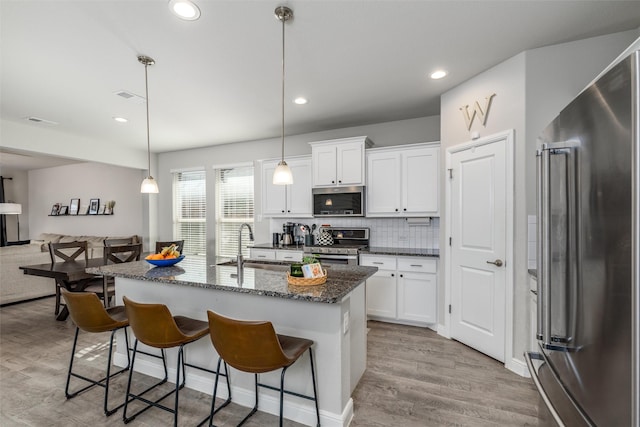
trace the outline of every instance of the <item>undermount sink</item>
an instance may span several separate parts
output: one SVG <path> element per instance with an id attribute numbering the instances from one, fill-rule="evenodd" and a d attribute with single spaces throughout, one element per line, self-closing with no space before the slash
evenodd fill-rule
<path id="1" fill-rule="evenodd" d="M 278 263 L 253 262 L 250 261 L 244 261 L 244 267 L 246 268 L 263 269 L 275 271 L 282 271 L 288 269 L 282 267 L 288 267 L 288 264 Z M 230 266 L 237 267 L 237 261 L 228 261 L 226 262 L 219 263 L 215 265 L 222 266 Z"/>

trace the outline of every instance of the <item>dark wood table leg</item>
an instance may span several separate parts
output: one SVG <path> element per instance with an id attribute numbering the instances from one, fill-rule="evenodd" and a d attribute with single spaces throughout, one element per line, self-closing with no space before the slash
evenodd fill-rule
<path id="1" fill-rule="evenodd" d="M 56 318 L 57 321 L 65 321 L 67 318 L 69 314 L 66 304 L 62 306 L 62 308 Z"/>

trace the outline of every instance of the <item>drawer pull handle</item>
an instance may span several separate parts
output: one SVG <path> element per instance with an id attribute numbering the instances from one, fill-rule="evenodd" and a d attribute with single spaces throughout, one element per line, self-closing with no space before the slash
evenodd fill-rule
<path id="1" fill-rule="evenodd" d="M 266 258 L 266 255 L 258 255 L 258 258 Z"/>
<path id="2" fill-rule="evenodd" d="M 290 256 L 285 256 L 284 259 L 291 259 L 294 257 Z"/>
<path id="3" fill-rule="evenodd" d="M 381 262 L 371 262 L 374 264 L 378 265 L 382 265 L 385 263 Z"/>
<path id="4" fill-rule="evenodd" d="M 413 264 L 409 265 L 412 267 L 423 267 L 423 265 Z"/>

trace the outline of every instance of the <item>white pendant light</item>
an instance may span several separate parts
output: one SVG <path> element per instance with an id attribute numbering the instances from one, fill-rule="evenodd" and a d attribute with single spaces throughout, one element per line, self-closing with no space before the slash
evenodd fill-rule
<path id="1" fill-rule="evenodd" d="M 140 55 L 137 60 L 145 66 L 145 89 L 146 111 L 147 135 L 148 166 L 148 171 L 149 175 L 144 179 L 141 185 L 141 193 L 158 193 L 159 191 L 157 183 L 151 175 L 151 168 L 150 170 L 151 162 L 150 150 L 149 111 L 148 80 L 147 71 L 148 66 L 156 63 L 152 58 L 146 56 Z"/>
<path id="2" fill-rule="evenodd" d="M 285 85 L 285 22 L 293 18 L 293 13 L 291 9 L 285 6 L 281 6 L 275 9 L 275 17 L 282 22 L 282 89 L 281 106 L 282 110 L 281 133 L 281 141 L 282 151 L 281 160 L 275 170 L 273 177 L 273 185 L 286 185 L 293 184 L 293 178 L 291 170 L 284 159 L 284 133 Z"/>

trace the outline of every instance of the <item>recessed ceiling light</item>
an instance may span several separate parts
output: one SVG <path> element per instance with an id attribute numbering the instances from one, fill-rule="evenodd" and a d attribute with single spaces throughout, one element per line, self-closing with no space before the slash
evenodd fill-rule
<path id="1" fill-rule="evenodd" d="M 200 10 L 196 4 L 191 1 L 187 0 L 169 0 L 169 7 L 172 12 L 173 13 L 180 18 L 186 20 L 197 20 L 200 16 Z"/>
<path id="2" fill-rule="evenodd" d="M 125 118 L 121 117 L 113 117 L 113 121 L 114 120 L 120 123 L 125 123 L 129 121 Z"/>
<path id="3" fill-rule="evenodd" d="M 429 76 L 433 79 L 440 79 L 446 76 L 447 74 L 447 72 L 443 70 L 438 70 L 434 72 Z"/>
<path id="4" fill-rule="evenodd" d="M 309 101 L 305 98 L 303 97 L 299 97 L 295 99 L 293 101 L 295 104 L 302 105 L 306 104 Z"/>

